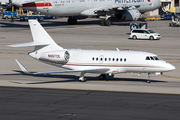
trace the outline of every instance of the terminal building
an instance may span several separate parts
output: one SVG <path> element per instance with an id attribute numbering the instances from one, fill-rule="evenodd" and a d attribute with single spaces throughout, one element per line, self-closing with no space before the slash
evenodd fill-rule
<path id="1" fill-rule="evenodd" d="M 180 0 L 161 0 L 161 7 L 159 9 L 152 11 L 148 12 L 147 15 L 150 16 L 157 16 L 164 12 L 168 12 L 166 11 L 171 12 L 180 12 Z"/>

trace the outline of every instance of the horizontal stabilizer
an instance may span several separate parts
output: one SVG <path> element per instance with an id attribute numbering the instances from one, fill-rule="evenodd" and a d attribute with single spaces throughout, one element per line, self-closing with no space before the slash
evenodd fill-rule
<path id="1" fill-rule="evenodd" d="M 49 45 L 49 43 L 45 43 L 44 41 L 44 43 L 36 41 L 34 41 L 32 42 L 23 43 L 10 45 L 7 46 L 14 47 L 21 47 L 34 46 L 44 46 Z"/>

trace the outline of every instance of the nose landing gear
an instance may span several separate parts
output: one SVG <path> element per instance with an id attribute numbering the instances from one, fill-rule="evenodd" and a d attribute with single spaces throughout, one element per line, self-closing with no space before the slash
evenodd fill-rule
<path id="1" fill-rule="evenodd" d="M 150 76 L 151 78 L 151 73 L 148 73 L 148 77 L 147 75 L 148 78 L 147 83 L 151 83 Z"/>

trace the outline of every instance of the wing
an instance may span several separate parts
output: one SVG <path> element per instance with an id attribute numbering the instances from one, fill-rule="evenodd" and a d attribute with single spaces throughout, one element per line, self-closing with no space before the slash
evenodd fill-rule
<path id="1" fill-rule="evenodd" d="M 109 69 L 101 69 L 103 68 L 99 69 L 90 69 L 78 70 L 74 70 L 62 71 L 48 72 L 42 72 L 32 73 L 27 70 L 17 59 L 15 59 L 17 63 L 23 72 L 27 74 L 41 75 L 46 74 L 51 74 L 64 73 L 68 73 L 79 72 L 83 72 L 88 73 L 86 72 L 91 73 L 106 73 L 104 72 L 111 70 Z"/>
<path id="2" fill-rule="evenodd" d="M 147 4 L 143 4 L 129 5 L 108 5 L 100 7 L 88 9 L 82 12 L 81 11 L 81 15 L 94 15 L 98 12 L 107 11 L 122 10 L 126 10 L 130 9 L 139 8 L 140 6 L 151 5 L 151 3 Z"/>

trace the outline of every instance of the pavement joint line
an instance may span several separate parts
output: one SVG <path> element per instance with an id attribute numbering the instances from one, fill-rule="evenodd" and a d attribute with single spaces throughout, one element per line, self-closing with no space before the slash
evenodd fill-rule
<path id="1" fill-rule="evenodd" d="M 34 89 L 32 88 L 45 89 L 50 89 L 54 90 L 52 89 L 57 90 L 75 90 L 79 91 L 77 90 L 82 91 L 82 90 L 85 91 L 93 91 L 108 92 L 117 92 L 132 93 L 139 93 L 146 94 L 144 93 L 151 94 L 157 94 L 172 95 L 180 95 L 180 93 L 169 93 L 155 92 L 145 92 L 133 91 L 129 91 L 121 90 L 123 91 L 119 90 L 101 90 L 87 89 L 72 88 L 58 88 L 44 87 L 37 87 L 33 86 L 35 87 L 29 86 L 13 86 L 3 85 L 5 86 L 1 85 L 0 86 L 1 87 L 7 87 L 22 88 L 27 88 Z"/>
<path id="2" fill-rule="evenodd" d="M 180 77 L 171 76 L 167 75 L 160 75 L 162 76 L 172 78 L 180 79 Z"/>

